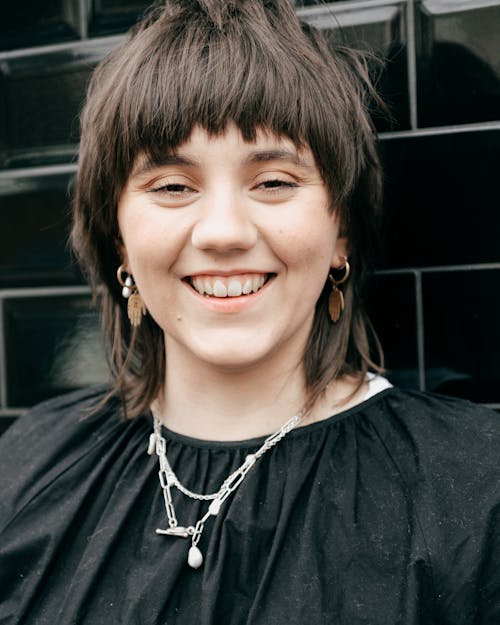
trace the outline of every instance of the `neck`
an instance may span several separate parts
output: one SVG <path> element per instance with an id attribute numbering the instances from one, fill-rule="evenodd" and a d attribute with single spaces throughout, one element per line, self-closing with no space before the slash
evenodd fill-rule
<path id="1" fill-rule="evenodd" d="M 173 346 L 169 346 L 170 362 L 176 363 L 171 367 L 167 358 L 166 377 L 164 391 L 159 397 L 158 408 L 162 423 L 173 431 L 202 440 L 233 441 L 249 439 L 271 434 L 276 431 L 293 416 L 301 411 L 306 398 L 305 379 L 301 358 L 288 359 L 286 365 L 274 360 L 258 367 L 248 367 L 242 370 L 230 370 L 209 365 L 187 357 Z M 352 376 L 340 379 L 329 385 L 326 393 L 321 397 L 302 423 L 322 420 L 351 407 L 362 401 L 367 390 L 367 383 L 359 385 L 359 377 Z M 297 363 L 290 367 L 290 362 Z"/>
<path id="2" fill-rule="evenodd" d="M 159 398 L 159 411 L 162 416 L 162 422 L 171 430 L 193 437 L 208 440 L 243 440 L 269 434 L 277 430 L 289 419 L 301 410 L 305 396 L 304 375 L 301 363 L 291 367 L 279 367 L 274 363 L 256 368 L 249 367 L 243 370 L 232 370 L 222 369 L 185 358 L 175 350 L 169 347 L 170 359 L 176 365 L 170 367 L 167 359 L 165 391 Z"/>

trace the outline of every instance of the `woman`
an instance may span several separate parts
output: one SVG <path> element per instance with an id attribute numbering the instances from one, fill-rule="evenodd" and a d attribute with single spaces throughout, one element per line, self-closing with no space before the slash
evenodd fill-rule
<path id="1" fill-rule="evenodd" d="M 330 53 L 319 33 L 299 24 L 287 0 L 173 1 L 152 15 L 96 70 L 84 112 L 72 241 L 101 302 L 113 376 L 112 388 L 85 390 L 43 404 L 18 421 L 1 441 L 0 463 L 5 480 L 1 517 L 1 623 L 239 624 L 491 624 L 500 622 L 498 445 L 500 433 L 496 415 L 468 403 L 393 389 L 370 358 L 370 338 L 360 296 L 376 239 L 381 175 L 366 105 L 373 96 L 362 61 L 341 47 Z"/>

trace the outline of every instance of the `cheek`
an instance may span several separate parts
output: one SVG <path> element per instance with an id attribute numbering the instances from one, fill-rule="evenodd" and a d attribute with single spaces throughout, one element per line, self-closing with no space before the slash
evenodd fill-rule
<path id="1" fill-rule="evenodd" d="M 329 268 L 334 251 L 338 234 L 338 230 L 331 220 L 324 219 L 314 223 L 303 223 L 298 227 L 290 227 L 286 226 L 281 228 L 276 243 L 279 249 L 278 254 L 284 263 L 290 267 L 301 266 Z"/>
<path id="2" fill-rule="evenodd" d="M 184 244 L 187 229 L 182 227 L 163 218 L 154 211 L 134 211 L 132 206 L 125 206 L 119 215 L 118 221 L 125 251 L 132 271 L 137 279 L 152 272 L 159 271 L 164 271 L 172 265 L 178 256 Z"/>

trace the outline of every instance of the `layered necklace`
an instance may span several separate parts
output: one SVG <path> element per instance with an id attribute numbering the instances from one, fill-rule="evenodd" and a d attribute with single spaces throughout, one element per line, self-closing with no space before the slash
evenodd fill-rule
<path id="1" fill-rule="evenodd" d="M 159 481 L 163 494 L 168 523 L 168 527 L 164 529 L 156 529 L 156 533 L 169 536 L 192 539 L 188 554 L 187 563 L 193 568 L 199 568 L 203 562 L 203 556 L 198 546 L 205 524 L 210 516 L 217 516 L 223 503 L 239 486 L 258 459 L 285 437 L 303 419 L 301 414 L 296 415 L 289 419 L 279 430 L 267 437 L 259 449 L 254 454 L 248 454 L 242 464 L 224 480 L 218 491 L 210 494 L 203 494 L 194 492 L 185 487 L 179 480 L 168 461 L 166 450 L 166 441 L 161 432 L 161 421 L 155 401 L 151 407 L 154 429 L 149 438 L 148 455 L 157 454 L 159 461 Z M 194 525 L 182 526 L 178 523 L 172 496 L 172 488 L 176 488 L 180 493 L 194 500 L 210 502 L 205 513 Z"/>

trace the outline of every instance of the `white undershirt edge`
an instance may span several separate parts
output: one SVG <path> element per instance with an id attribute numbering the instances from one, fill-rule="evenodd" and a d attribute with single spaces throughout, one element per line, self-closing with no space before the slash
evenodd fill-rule
<path id="1" fill-rule="evenodd" d="M 366 400 L 384 390 L 393 386 L 385 377 L 369 372 L 367 374 L 368 390 L 364 398 Z"/>

